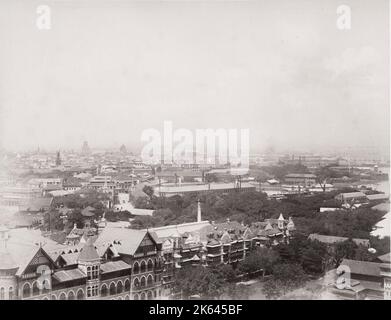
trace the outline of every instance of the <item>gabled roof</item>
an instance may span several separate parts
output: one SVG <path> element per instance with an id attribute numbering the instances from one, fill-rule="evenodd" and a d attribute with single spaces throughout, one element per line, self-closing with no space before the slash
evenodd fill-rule
<path id="1" fill-rule="evenodd" d="M 141 242 L 148 233 L 146 230 L 139 230 L 127 228 L 113 228 L 106 227 L 100 234 L 96 242 L 96 245 L 108 244 L 112 243 L 115 248 L 117 252 L 121 254 L 134 255 L 139 246 Z M 154 238 L 151 236 L 152 240 Z"/>
<path id="2" fill-rule="evenodd" d="M 344 237 L 333 236 L 325 235 L 315 234 L 317 233 L 313 234 L 310 234 L 308 238 L 308 239 L 312 240 L 316 240 L 321 242 L 323 243 L 332 244 L 340 242 L 344 242 L 350 238 Z M 358 245 L 370 246 L 370 243 L 368 239 L 363 239 L 355 238 L 351 240 Z"/>
<path id="3" fill-rule="evenodd" d="M 341 264 L 341 266 L 346 266 L 350 269 L 350 273 L 353 274 L 366 275 L 371 276 L 375 276 L 380 277 L 380 268 L 382 264 L 382 263 L 371 262 L 354 260 L 344 259 Z"/>
<path id="4" fill-rule="evenodd" d="M 391 260 L 390 253 L 386 253 L 386 254 L 380 256 L 377 258 L 385 263 L 391 263 Z"/>

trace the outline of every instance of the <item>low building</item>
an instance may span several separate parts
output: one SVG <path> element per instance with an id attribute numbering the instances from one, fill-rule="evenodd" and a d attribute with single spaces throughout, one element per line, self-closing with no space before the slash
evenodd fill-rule
<path id="1" fill-rule="evenodd" d="M 351 192 L 347 193 L 341 193 L 336 196 L 335 197 L 336 200 L 342 203 L 364 203 L 368 202 L 368 197 L 362 192 Z"/>
<path id="2" fill-rule="evenodd" d="M 199 184 L 191 184 L 178 186 L 164 185 L 159 185 L 154 187 L 154 194 L 161 197 L 168 197 L 178 195 L 190 194 L 194 194 L 198 195 L 207 193 L 212 192 L 226 193 L 237 192 L 242 192 L 255 191 L 257 187 L 252 184 L 248 183 L 241 183 L 237 182 L 231 183 L 221 183 Z"/>
<path id="3" fill-rule="evenodd" d="M 312 186 L 316 184 L 316 177 L 314 174 L 302 173 L 293 173 L 285 175 L 284 180 L 287 184 L 299 185 L 301 186 L 308 187 Z"/>
<path id="4" fill-rule="evenodd" d="M 332 280 L 328 286 L 328 290 L 338 299 L 347 300 L 383 300 L 381 299 L 391 300 L 391 276 L 390 263 L 381 263 L 344 259 L 338 268 L 338 269 L 330 271 Z"/>
<path id="5" fill-rule="evenodd" d="M 308 237 L 309 240 L 315 240 L 323 243 L 327 245 L 334 245 L 337 243 L 343 242 L 349 240 L 349 238 L 345 237 L 332 236 L 328 235 L 322 235 L 314 233 L 315 234 L 310 234 Z M 370 242 L 368 239 L 364 239 L 355 238 L 351 239 L 356 245 L 360 245 L 364 246 L 368 248 L 370 247 Z"/>

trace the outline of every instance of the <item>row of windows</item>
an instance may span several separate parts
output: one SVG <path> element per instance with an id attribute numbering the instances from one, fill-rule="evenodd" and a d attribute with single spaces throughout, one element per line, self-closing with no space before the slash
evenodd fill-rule
<path id="1" fill-rule="evenodd" d="M 114 295 L 123 293 L 125 290 L 125 292 L 129 292 L 130 290 L 130 282 L 131 281 L 127 280 L 125 281 L 125 285 L 120 281 L 116 282 L 118 283 L 116 285 L 113 281 L 109 286 L 109 287 L 105 284 L 102 285 L 100 294 L 104 297 L 108 295 Z"/>
<path id="2" fill-rule="evenodd" d="M 147 293 L 143 292 L 140 294 L 134 294 L 133 299 L 136 300 L 153 300 L 151 299 L 158 297 L 156 296 L 161 296 L 161 290 L 157 291 L 156 290 L 154 291 L 148 291 Z"/>
<path id="3" fill-rule="evenodd" d="M 49 281 L 45 280 L 42 285 L 42 290 L 40 289 L 37 281 L 34 282 L 32 286 L 28 282 L 23 285 L 22 292 L 22 297 L 25 298 L 38 295 L 45 292 L 49 291 L 50 285 Z"/>
<path id="4" fill-rule="evenodd" d="M 5 300 L 7 298 L 6 295 L 6 289 L 3 287 L 1 287 L 0 290 L 0 300 Z M 14 291 L 13 287 L 9 287 L 8 292 L 8 300 L 12 300 L 14 297 Z"/>
<path id="5" fill-rule="evenodd" d="M 93 297 L 98 296 L 98 285 L 94 285 L 92 286 L 88 286 L 87 289 L 87 297 Z"/>
<path id="6" fill-rule="evenodd" d="M 153 261 L 152 259 L 148 259 L 148 260 L 147 264 L 143 259 L 140 263 L 136 261 L 133 265 L 133 274 L 143 273 L 149 271 L 147 272 L 153 271 L 154 266 L 159 267 L 161 266 L 161 262 L 156 259 Z"/>
<path id="7" fill-rule="evenodd" d="M 87 279 L 90 280 L 97 279 L 99 276 L 99 267 L 97 264 L 96 266 L 92 266 L 91 268 L 91 266 L 87 267 Z"/>

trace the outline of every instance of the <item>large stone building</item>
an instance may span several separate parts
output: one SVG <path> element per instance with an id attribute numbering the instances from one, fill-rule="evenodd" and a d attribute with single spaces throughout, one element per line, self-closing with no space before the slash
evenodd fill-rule
<path id="1" fill-rule="evenodd" d="M 0 234 L 1 247 L 0 252 L 0 299 L 11 300 L 76 300 L 117 299 L 121 300 L 156 299 L 161 298 L 162 270 L 161 243 L 154 235 L 147 231 L 127 229 L 115 229 L 107 228 L 100 234 L 94 243 L 94 238 L 90 237 L 83 246 L 73 246 L 57 245 L 50 242 L 35 244 L 28 239 L 11 239 L 9 230 L 1 227 Z"/>

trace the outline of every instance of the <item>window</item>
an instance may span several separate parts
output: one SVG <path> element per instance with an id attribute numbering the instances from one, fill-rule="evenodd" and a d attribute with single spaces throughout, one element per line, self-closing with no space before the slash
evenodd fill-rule
<path id="1" fill-rule="evenodd" d="M 153 264 L 152 260 L 148 260 L 147 269 L 148 271 L 152 271 L 153 269 Z"/>
<path id="2" fill-rule="evenodd" d="M 94 297 L 98 295 L 98 285 L 94 285 L 92 286 L 88 286 L 87 289 L 87 297 Z"/>
<path id="3" fill-rule="evenodd" d="M 133 272 L 134 274 L 138 274 L 139 272 L 139 266 L 138 262 L 135 262 L 133 268 Z"/>
<path id="4" fill-rule="evenodd" d="M 101 291 L 101 296 L 103 297 L 107 296 L 108 292 L 108 289 L 105 283 L 103 286 L 102 284 Z"/>
<path id="5" fill-rule="evenodd" d="M 5 300 L 5 290 L 2 286 L 0 289 L 0 300 Z"/>
<path id="6" fill-rule="evenodd" d="M 141 273 L 144 273 L 146 270 L 146 264 L 144 260 L 141 262 L 141 266 L 140 269 Z"/>
<path id="7" fill-rule="evenodd" d="M 91 267 L 87 267 L 87 276 L 88 280 L 92 280 L 92 268 Z"/>
<path id="8" fill-rule="evenodd" d="M 13 300 L 13 287 L 10 287 L 9 290 L 9 300 Z"/>
<path id="9" fill-rule="evenodd" d="M 77 293 L 77 300 L 84 300 L 84 294 L 83 290 L 79 289 L 79 291 Z"/>
<path id="10" fill-rule="evenodd" d="M 119 294 L 123 292 L 123 286 L 122 282 L 119 281 L 117 284 L 117 294 Z"/>
<path id="11" fill-rule="evenodd" d="M 88 280 L 90 280 L 97 279 L 99 276 L 99 266 L 97 265 L 93 266 L 91 266 L 87 267 L 87 276 Z"/>
<path id="12" fill-rule="evenodd" d="M 125 291 L 130 291 L 130 281 L 127 279 L 125 282 Z"/>
<path id="13" fill-rule="evenodd" d="M 40 291 L 38 286 L 38 282 L 36 282 L 38 281 L 34 282 L 33 287 L 33 294 L 34 296 L 39 295 Z"/>
<path id="14" fill-rule="evenodd" d="M 110 295 L 115 295 L 116 293 L 116 287 L 114 283 L 111 283 L 110 286 Z"/>

